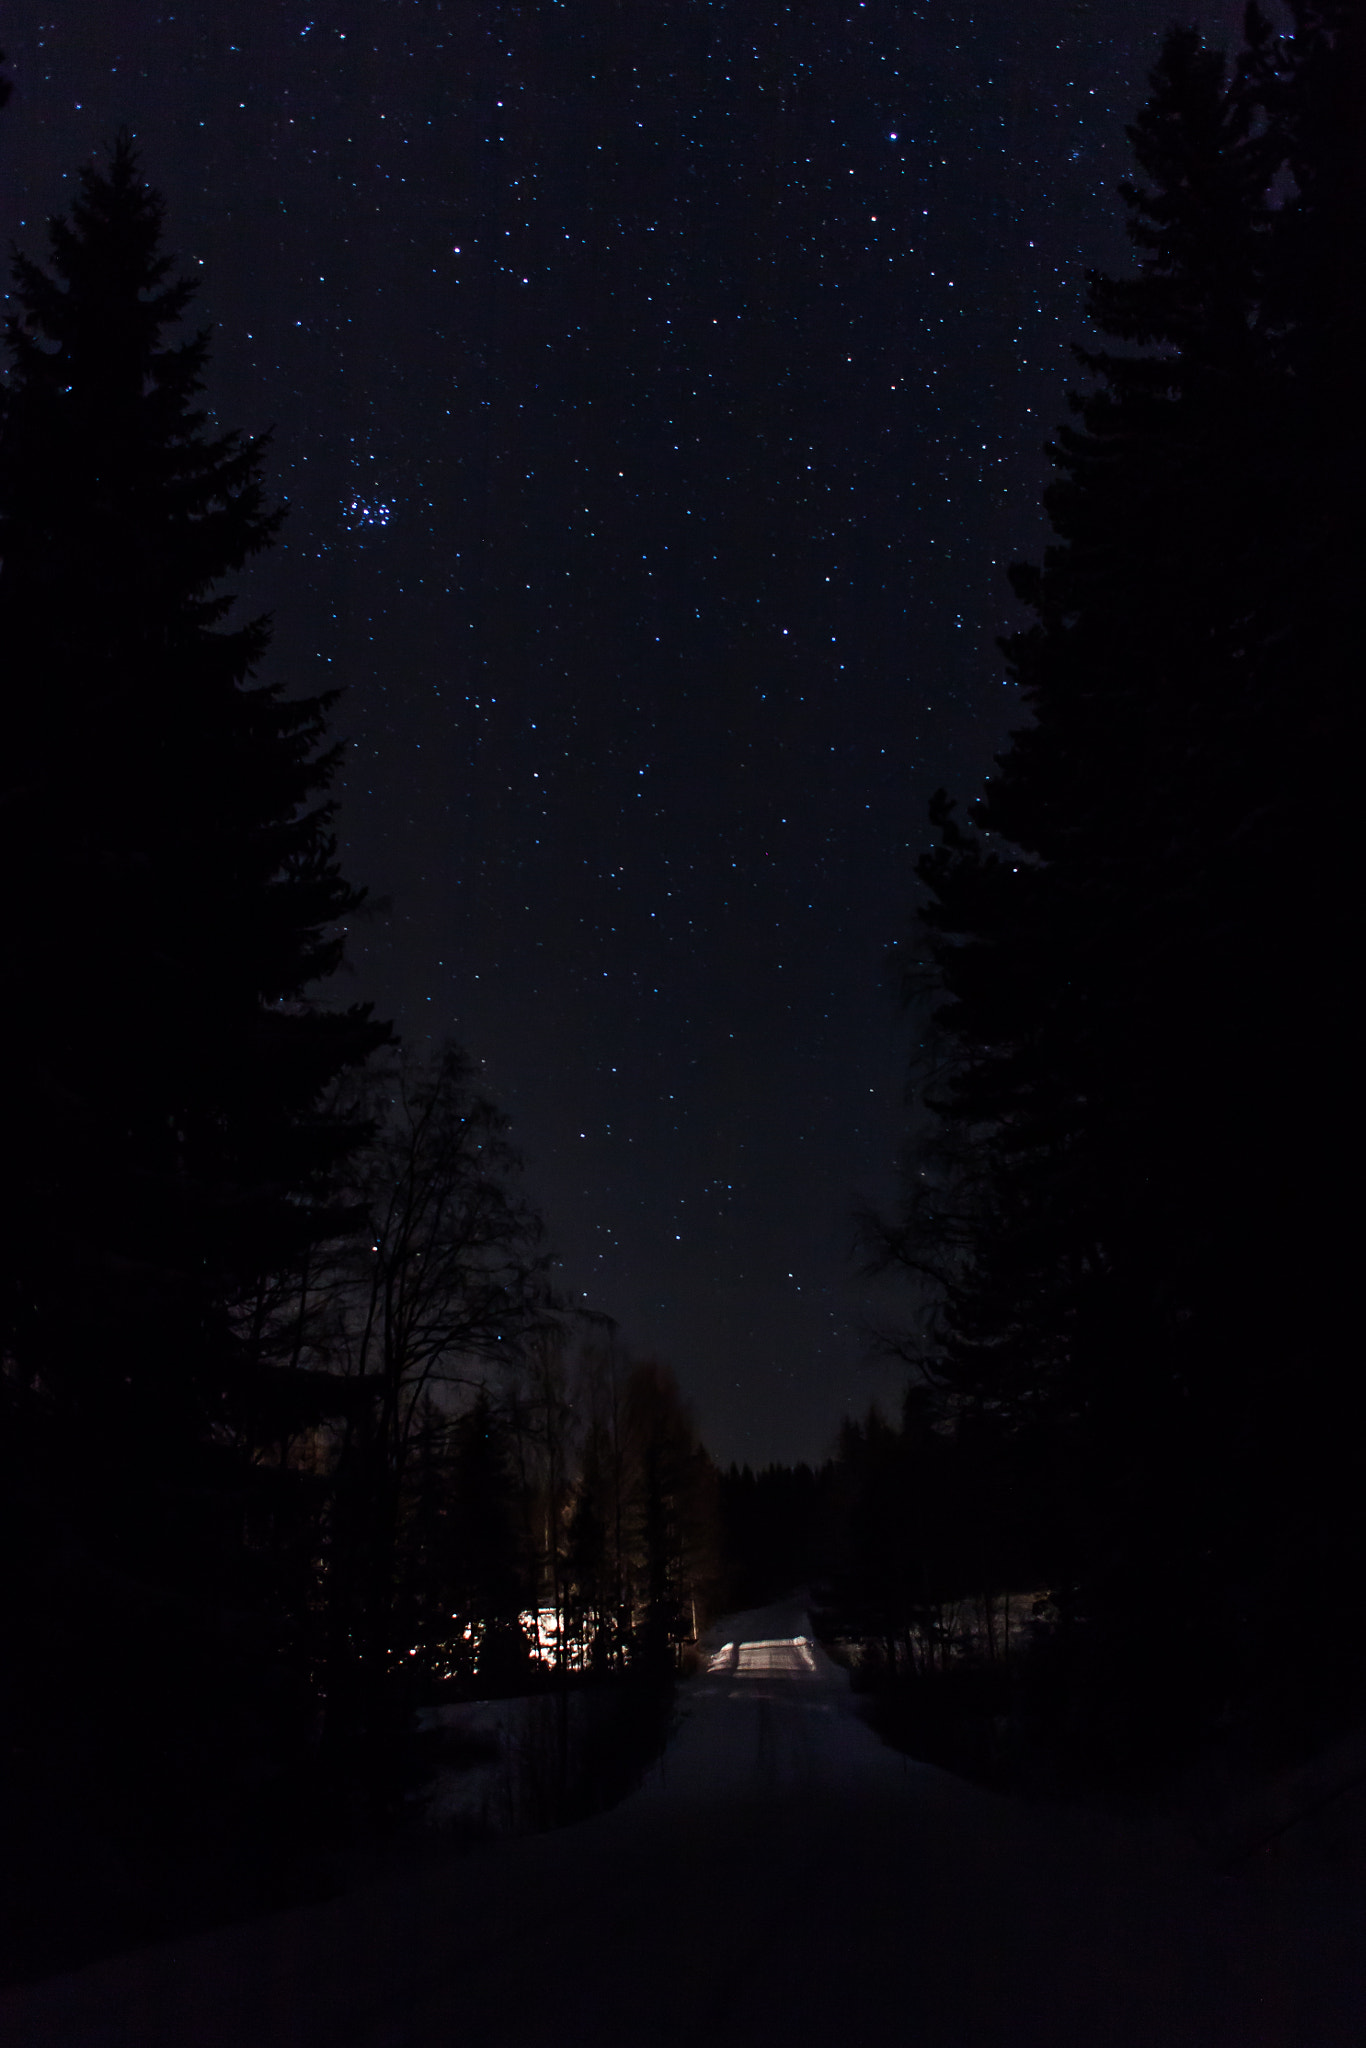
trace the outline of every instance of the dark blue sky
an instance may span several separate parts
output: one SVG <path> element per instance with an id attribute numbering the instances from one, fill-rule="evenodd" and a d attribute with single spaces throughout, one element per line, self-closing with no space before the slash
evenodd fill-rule
<path id="1" fill-rule="evenodd" d="M 754 1460 L 822 1454 L 842 1413 L 896 1387 L 867 1357 L 859 1318 L 899 1310 L 859 1283 L 849 1256 L 854 1202 L 892 1200 L 910 1030 L 887 994 L 886 948 L 908 928 L 928 796 L 942 783 L 970 798 L 1014 719 L 993 637 L 1014 621 L 1005 564 L 1040 550 L 1044 443 L 1063 410 L 1084 263 L 1124 261 L 1113 189 L 1169 0 L 940 0 L 940 4 L 490 0 L 265 0 L 259 5 L 52 0 L 3 10 L 16 92 L 1 132 L 4 230 L 34 254 L 81 161 L 126 122 L 168 204 L 168 241 L 203 278 L 202 312 L 218 326 L 209 396 L 225 425 L 276 429 L 271 473 L 291 508 L 284 540 L 248 593 L 277 616 L 271 678 L 344 686 L 346 868 L 387 906 L 352 934 L 353 981 L 415 1043 L 455 1033 L 509 1109 L 569 1285 L 620 1320 L 623 1340 L 674 1365 L 715 1454 Z M 1228 34 L 1242 11 L 1222 0 L 1204 15 Z"/>

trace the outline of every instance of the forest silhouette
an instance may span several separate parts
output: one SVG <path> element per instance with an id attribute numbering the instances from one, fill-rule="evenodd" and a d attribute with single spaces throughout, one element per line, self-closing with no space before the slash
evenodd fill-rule
<path id="1" fill-rule="evenodd" d="M 1050 547 L 1011 579 L 1032 620 L 1002 645 L 1028 715 L 968 813 L 935 798 L 917 927 L 897 956 L 916 1033 L 918 1118 L 897 1213 L 862 1219 L 867 1260 L 905 1275 L 916 1312 L 883 1339 L 907 1367 L 901 1414 L 848 1422 L 823 1468 L 715 1469 L 672 1375 L 558 1290 L 547 1227 L 524 1195 L 508 1122 L 458 1045 L 418 1062 L 370 1010 L 330 994 L 365 893 L 342 874 L 334 828 L 335 699 L 260 680 L 270 621 L 232 622 L 229 584 L 280 529 L 262 482 L 266 440 L 210 427 L 207 331 L 175 338 L 195 293 L 162 249 L 163 209 L 127 136 L 89 167 L 42 263 L 16 254 L 0 432 L 0 647 L 7 709 L 0 791 L 8 1153 L 0 1231 L 7 1857 L 3 1970 L 18 1976 L 325 1888 L 326 1854 L 410 1832 L 435 1760 L 420 1710 L 497 1695 L 595 1693 L 609 1703 L 587 1760 L 564 1737 L 543 1817 L 566 1819 L 617 1793 L 664 1738 L 672 1688 L 711 1618 L 808 1585 L 824 1636 L 858 1671 L 890 1740 L 1002 1786 L 1150 1786 L 1215 1753 L 1252 1775 L 1313 1753 L 1363 1713 L 1363 1417 L 1352 1343 L 1349 960 L 1363 315 L 1362 19 L 1338 0 L 1291 0 L 1284 36 L 1253 7 L 1232 62 L 1174 28 L 1130 134 L 1132 275 L 1089 274 L 1080 389 L 1051 449 Z"/>

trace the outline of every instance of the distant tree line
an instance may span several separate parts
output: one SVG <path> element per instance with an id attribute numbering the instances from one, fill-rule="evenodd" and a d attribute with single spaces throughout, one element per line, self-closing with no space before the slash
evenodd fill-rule
<path id="1" fill-rule="evenodd" d="M 1278 36 L 1254 6 L 1232 65 L 1186 28 L 1169 32 L 1131 138 L 1137 171 L 1121 188 L 1138 261 L 1133 276 L 1088 275 L 1087 312 L 1100 339 L 1075 352 L 1088 380 L 1052 447 L 1051 546 L 1011 580 L 1034 620 L 1002 645 L 1029 715 L 965 821 L 941 791 L 907 990 L 925 1024 L 917 1091 L 931 1133 L 908 1151 L 904 1206 L 873 1230 L 879 1255 L 911 1276 L 930 1308 L 899 1344 L 920 1389 L 902 1429 L 860 1454 L 903 1461 L 900 1554 L 934 1579 L 939 1468 L 977 1433 L 980 1533 L 998 1582 L 1022 1572 L 1054 1593 L 1050 1681 L 1035 1697 L 1036 1734 L 1121 1770 L 1228 1741 L 1261 1758 L 1308 1741 L 1362 1704 L 1366 1477 L 1352 1226 L 1356 745 L 1366 275 L 1365 18 L 1339 0 L 1289 0 L 1293 32 Z"/>
<path id="2" fill-rule="evenodd" d="M 668 1673 L 702 1615 L 714 1573 L 713 1477 L 670 1373 L 627 1355 L 555 1293 L 542 1223 L 522 1196 L 506 1121 L 457 1047 L 416 1063 L 365 1004 L 338 1005 L 327 992 L 364 894 L 341 875 L 333 824 L 335 694 L 295 695 L 257 679 L 270 621 L 230 622 L 226 585 L 278 532 L 262 479 L 266 439 L 217 430 L 201 401 L 209 334 L 173 338 L 195 292 L 162 248 L 163 210 L 124 138 L 51 230 L 50 267 L 16 255 L 0 426 L 0 857 L 7 882 L 0 1035 L 8 1091 L 0 1221 L 0 1512 L 6 1566 L 0 1600 L 0 1791 L 9 1823 L 3 1965 L 11 1970 L 288 1892 L 310 1844 L 393 1816 L 410 1777 L 412 1708 L 425 1689 L 529 1686 L 543 1670 Z"/>

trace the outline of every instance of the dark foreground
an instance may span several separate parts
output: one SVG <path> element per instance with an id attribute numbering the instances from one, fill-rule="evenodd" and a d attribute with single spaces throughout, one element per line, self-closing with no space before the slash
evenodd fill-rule
<path id="1" fill-rule="evenodd" d="M 998 1798 L 884 1749 L 854 1714 L 845 1680 L 812 1644 L 800 1609 L 772 1608 L 721 1625 L 712 1672 L 685 1687 L 681 1728 L 645 1786 L 612 1813 L 558 1833 L 500 1844 L 310 1907 L 130 1955 L 0 1996 L 0 2040 L 17 2048 L 409 2048 L 641 2048 L 701 2039 L 724 2048 L 887 2042 L 927 2048 L 1359 2048 L 1366 2039 L 1366 1929 L 1359 1894 L 1343 1880 L 1282 1883 L 1273 1871 L 1218 1877 L 1159 1835 Z"/>

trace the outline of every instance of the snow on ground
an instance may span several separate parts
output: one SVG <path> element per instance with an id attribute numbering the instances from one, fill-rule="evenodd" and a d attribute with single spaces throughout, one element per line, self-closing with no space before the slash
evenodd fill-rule
<path id="1" fill-rule="evenodd" d="M 567 1758 L 571 1788 L 586 1745 L 608 1740 L 621 1702 L 609 1688 L 571 1689 L 563 1695 L 549 1690 L 499 1699 L 450 1703 L 419 1710 L 417 1718 L 421 1730 L 441 1733 L 444 1753 L 431 1782 L 412 1798 L 427 1828 L 464 1842 L 531 1832 L 546 1825 L 559 1791 L 561 1762 Z"/>
<path id="2" fill-rule="evenodd" d="M 857 1716 L 845 1679 L 813 1641 L 805 1611 L 790 1603 L 730 1618 L 704 1641 L 710 1667 L 686 1685 L 677 1733 L 641 1788 L 611 1813 L 553 1834 L 501 1842 L 325 1903 L 141 1952 L 0 1996 L 0 2041 L 29 2048 L 510 2048 L 673 2048 L 700 2038 L 721 2048 L 889 2043 L 925 2048 L 1354 2048 L 1366 2041 L 1366 1952 L 1360 1894 L 1326 1874 L 1285 1885 L 1258 1868 L 1219 1876 L 1163 1833 L 997 1797 L 885 1749 Z"/>
<path id="3" fill-rule="evenodd" d="M 543 1693 L 485 1701 L 459 1702 L 418 1711 L 419 1728 L 442 1731 L 474 1749 L 486 1747 L 487 1753 L 456 1765 L 440 1767 L 422 1803 L 426 1822 L 437 1828 L 465 1827 L 487 1835 L 517 1833 L 525 1823 L 531 1772 L 528 1765 L 535 1752 L 554 1742 L 552 1721 L 558 1702 Z"/>

